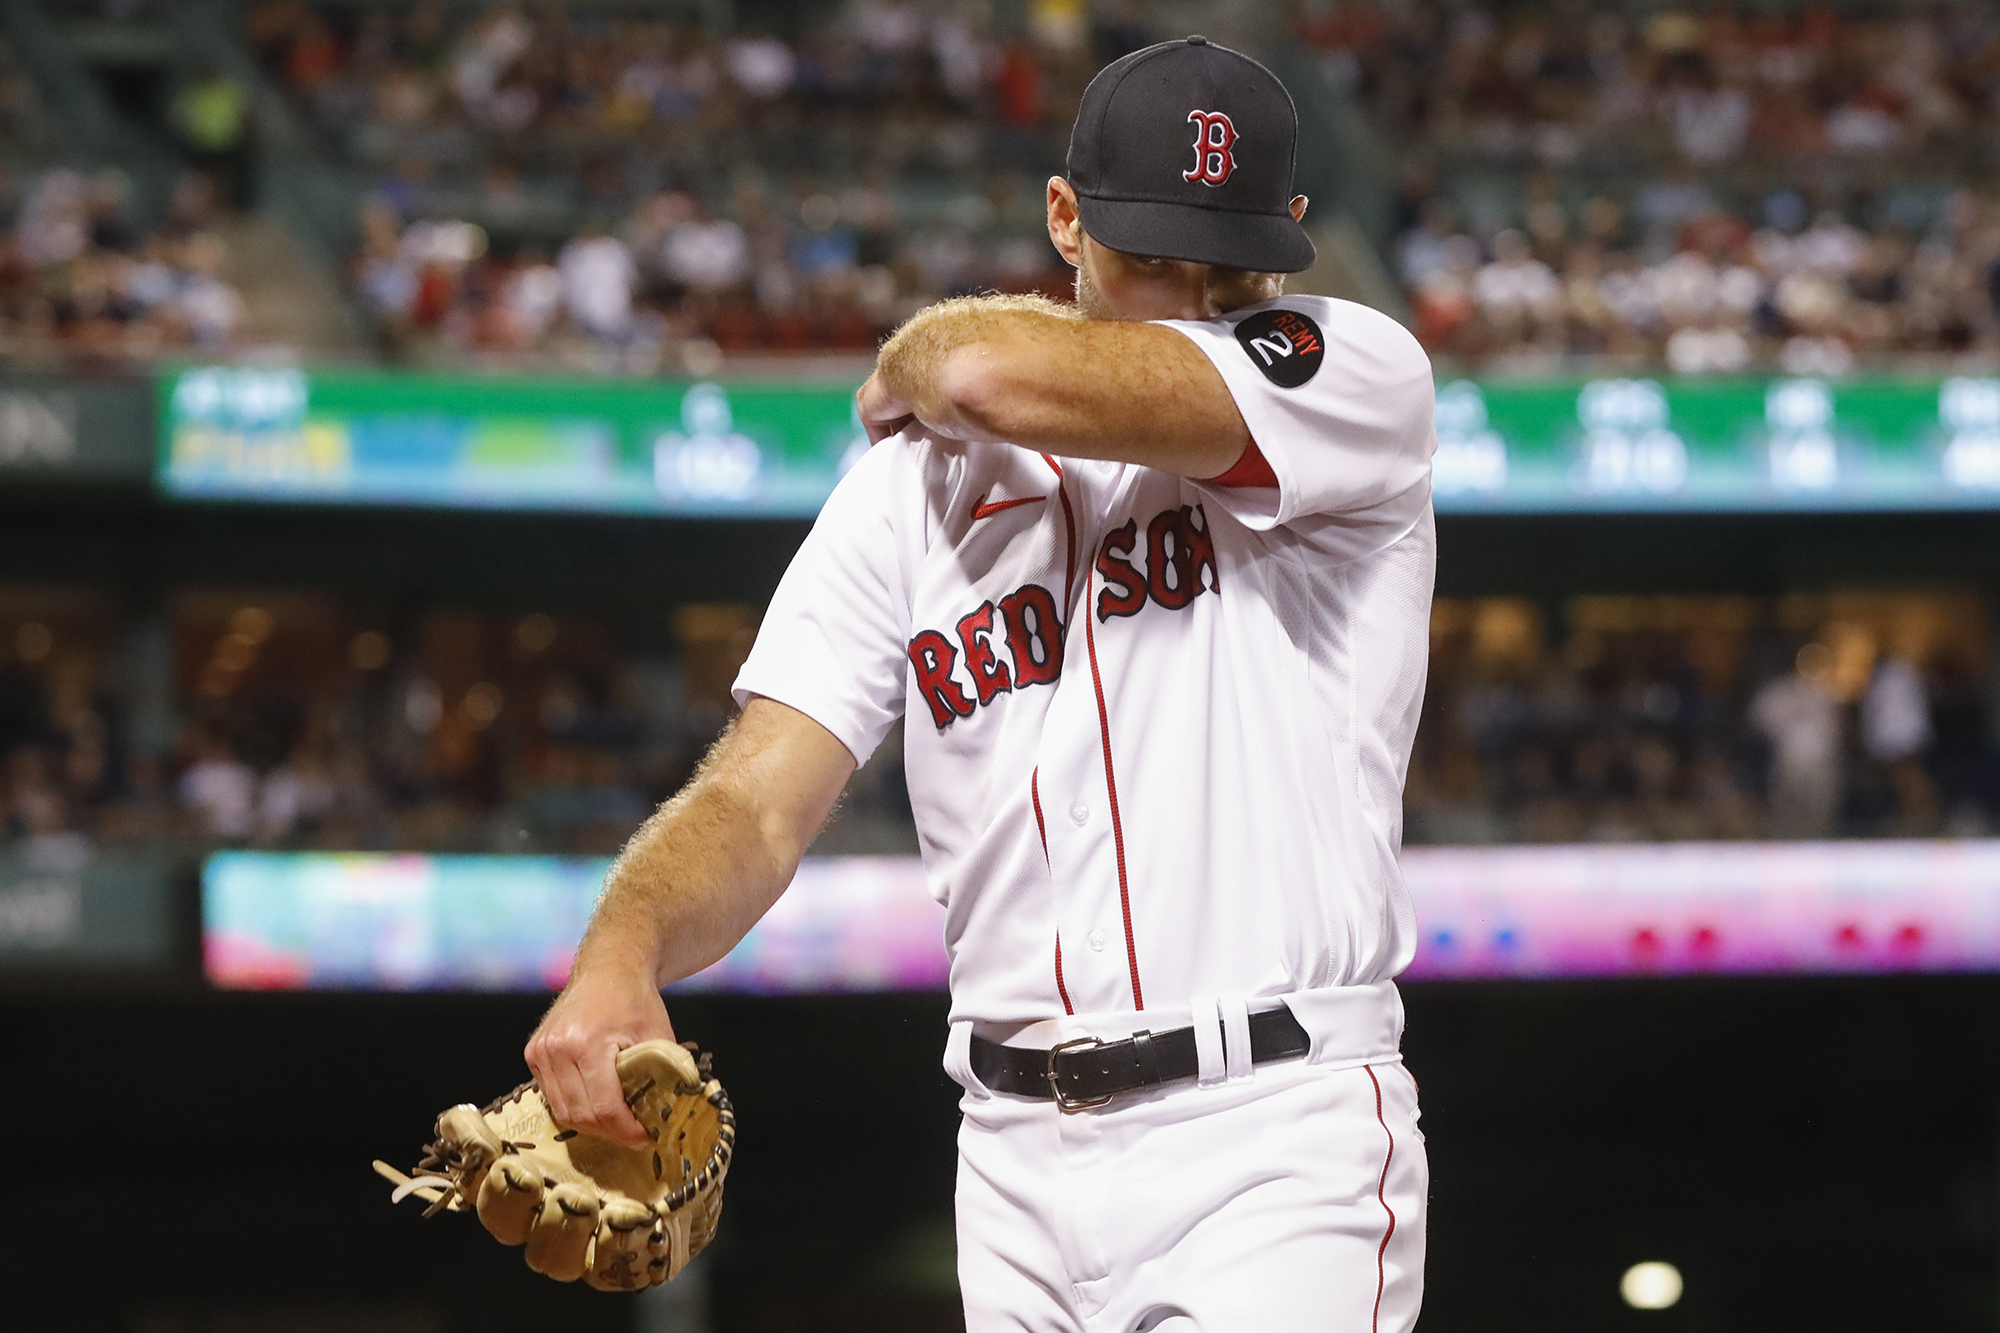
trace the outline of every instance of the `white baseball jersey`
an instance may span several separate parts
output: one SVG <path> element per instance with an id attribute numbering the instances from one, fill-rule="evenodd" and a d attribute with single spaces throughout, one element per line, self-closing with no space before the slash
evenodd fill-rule
<path id="1" fill-rule="evenodd" d="M 1169 322 L 1212 359 L 1238 406 L 1276 486 L 1203 483 L 1144 466 L 1049 456 L 1013 446 L 898 437 L 875 446 L 840 483 L 781 583 L 734 689 L 738 702 L 765 695 L 814 717 L 863 761 L 904 714 L 907 781 L 931 889 L 947 910 L 953 1021 L 1008 1026 L 1070 1014 L 1186 1007 L 1193 996 L 1238 995 L 1255 1001 L 1387 980 L 1411 960 L 1415 926 L 1398 867 L 1403 782 L 1425 679 L 1435 548 L 1430 499 L 1433 386 L 1426 354 L 1398 323 L 1356 303 L 1288 296 L 1208 322 Z"/>

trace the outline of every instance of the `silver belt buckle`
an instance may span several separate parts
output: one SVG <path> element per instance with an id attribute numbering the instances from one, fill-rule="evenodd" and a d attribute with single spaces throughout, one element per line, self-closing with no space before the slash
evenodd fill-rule
<path id="1" fill-rule="evenodd" d="M 1099 1048 L 1107 1043 L 1094 1037 L 1083 1037 L 1061 1043 L 1051 1048 L 1048 1053 L 1046 1074 L 1053 1096 L 1061 1110 L 1067 1112 L 1098 1107 L 1108 1104 L 1113 1097 L 1109 1094 L 1093 1099 L 1079 1099 L 1068 1096 L 1060 1084 L 1056 1069 L 1057 1057 L 1062 1051 L 1083 1047 Z"/>

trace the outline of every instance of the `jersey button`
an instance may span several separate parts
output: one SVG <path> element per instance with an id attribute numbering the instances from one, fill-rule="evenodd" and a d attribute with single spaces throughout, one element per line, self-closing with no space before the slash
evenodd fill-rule
<path id="1" fill-rule="evenodd" d="M 1069 813 L 1073 823 L 1080 827 L 1087 823 L 1089 816 L 1089 809 L 1086 804 L 1079 802 L 1071 807 Z"/>
<path id="2" fill-rule="evenodd" d="M 1102 929 L 1091 930 L 1087 937 L 1087 941 L 1091 950 L 1102 952 L 1106 945 L 1107 937 Z"/>

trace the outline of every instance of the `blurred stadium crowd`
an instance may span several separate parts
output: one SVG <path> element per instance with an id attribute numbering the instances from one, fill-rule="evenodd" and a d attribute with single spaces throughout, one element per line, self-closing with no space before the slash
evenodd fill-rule
<path id="1" fill-rule="evenodd" d="M 1519 599 L 1439 600 L 1433 614 L 1430 682 L 1406 797 L 1406 839 L 1413 843 L 1628 841 L 1778 837 L 1974 835 L 1988 830 L 1998 795 L 1990 696 L 1993 686 L 1983 603 L 1969 595 L 1832 593 L 1784 598 L 1577 596 L 1561 608 L 1566 633 L 1549 635 L 1544 607 Z"/>
<path id="2" fill-rule="evenodd" d="M 56 168 L 33 178 L 19 200 L 15 227 L 0 251 L 0 354 L 28 363 L 114 364 L 164 355 L 229 355 L 244 319 L 244 301 L 237 288 L 220 275 L 224 243 L 205 226 L 213 214 L 211 190 L 205 177 L 189 176 L 176 191 L 164 224 L 147 229 L 134 223 L 125 205 L 126 182 L 113 170 L 87 178 L 68 168 Z"/>
<path id="3" fill-rule="evenodd" d="M 1574 2 L 1455 6 L 1346 0 L 1299 23 L 1331 78 L 1354 91 L 1405 162 L 1394 261 L 1423 337 L 1432 348 L 1495 368 L 1542 369 L 1579 355 L 1691 373 L 1781 369 L 1792 374 L 1837 374 L 1885 358 L 1989 361 L 2000 344 L 1994 297 L 2000 284 L 2000 208 L 1991 192 L 2000 109 L 2000 15 L 1983 5 L 1651 8 Z"/>
<path id="4" fill-rule="evenodd" d="M 100 598 L 62 590 L 0 587 L 0 808 L 8 840 L 35 858 L 72 859 L 95 845 L 609 853 L 686 778 L 727 715 L 727 686 L 755 630 L 753 607 L 688 605 L 676 614 L 670 650 L 621 653 L 605 627 L 587 618 L 430 612 L 389 623 L 327 597 L 189 593 L 176 600 L 166 642 L 119 621 Z M 1412 844 L 1979 834 L 2000 814 L 2000 752 L 1993 739 L 1985 605 L 1967 595 L 1855 593 L 1764 600 L 1736 597 L 1577 597 L 1553 612 L 1519 599 L 1440 600 L 1433 621 L 1434 665 L 1406 804 Z M 897 737 L 892 736 L 852 787 L 821 850 L 915 851 Z"/>
<path id="5" fill-rule="evenodd" d="M 190 850 L 224 845 L 359 850 L 613 853 L 659 802 L 678 790 L 729 714 L 727 687 L 755 629 L 749 607 L 687 606 L 676 613 L 672 651 L 617 654 L 603 626 L 589 618 L 426 612 L 391 634 L 381 620 L 324 595 L 183 594 L 165 626 L 134 627 L 111 614 L 105 599 L 74 589 L 0 587 L 0 808 L 8 841 L 37 860 L 70 861 L 98 846 Z M 915 850 L 895 753 L 859 781 L 833 839 L 850 851 Z"/>
<path id="6" fill-rule="evenodd" d="M 857 0 L 792 40 L 753 27 L 716 35 L 693 19 L 556 9 L 373 8 L 268 0 L 249 15 L 249 38 L 268 69 L 346 161 L 377 178 L 362 204 L 354 289 L 398 346 L 461 358 L 560 349 L 567 338 L 610 346 L 642 366 L 659 342 L 703 338 L 723 350 L 867 350 L 900 319 L 938 297 L 977 290 L 1067 289 L 1042 232 L 1042 181 L 1060 166 L 1076 97 L 1100 64 L 1150 39 L 1141 23 L 1091 22 L 1082 4 L 1038 4 L 1029 30 L 1003 39 L 984 6 L 925 6 Z"/>
<path id="7" fill-rule="evenodd" d="M 0 57 L 0 117 L 14 142 L 1 199 L 9 234 L 0 256 L 0 354 L 56 344 L 82 354 L 219 353 L 250 344 L 213 208 L 254 202 L 261 91 L 268 90 L 305 129 L 285 150 L 320 161 L 348 200 L 332 266 L 382 358 L 431 364 L 560 363 L 654 372 L 675 353 L 863 351 L 909 312 L 944 295 L 983 290 L 1064 292 L 1069 279 L 1042 235 L 1042 181 L 1061 168 L 1069 121 L 1082 87 L 1105 62 L 1169 32 L 1141 0 L 1036 0 L 1017 13 L 987 4 L 860 0 L 759 9 L 782 22 L 721 25 L 702 6 L 253 0 L 230 38 L 245 55 L 237 73 L 189 65 L 162 106 L 190 179 L 135 208 L 116 175 L 77 169 L 18 52 Z M 1578 0 L 1469 4 L 1294 0 L 1267 24 L 1298 79 L 1320 80 L 1309 102 L 1378 148 L 1345 161 L 1350 177 L 1376 173 L 1388 206 L 1364 258 L 1435 354 L 1494 374 L 1577 368 L 1830 374 L 1884 364 L 1948 367 L 2000 353 L 2000 200 L 1991 192 L 2000 106 L 2000 18 L 1980 4 L 1660 8 Z M 1330 226 L 1369 193 L 1358 182 L 1350 197 L 1318 200 L 1317 222 Z M 117 0 L 102 13 L 158 17 L 147 0 Z"/>
<path id="8" fill-rule="evenodd" d="M 59 364 L 108 365 L 172 355 L 228 355 L 236 350 L 245 312 L 243 296 L 224 274 L 227 249 L 216 228 L 219 217 L 216 178 L 195 169 L 182 176 L 151 218 L 135 199 L 131 179 L 118 168 L 79 169 L 61 151 L 61 129 L 15 52 L 0 42 L 0 362 L 33 365 Z M 190 82 L 175 111 L 198 118 L 205 85 Z"/>

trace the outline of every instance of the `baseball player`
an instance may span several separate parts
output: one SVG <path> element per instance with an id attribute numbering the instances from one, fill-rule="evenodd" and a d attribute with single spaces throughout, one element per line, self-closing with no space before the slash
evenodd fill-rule
<path id="1" fill-rule="evenodd" d="M 528 1059 L 565 1124 L 636 1145 L 611 1063 L 619 1048 L 672 1032 L 657 988 L 719 959 L 782 892 L 853 768 L 906 716 L 906 769 L 929 885 L 946 908 L 952 1006 L 944 1065 L 964 1089 L 958 1191 L 960 1277 L 969 1329 L 1120 1333 L 1142 1330 L 1410 1329 L 1420 1304 L 1427 1173 L 1413 1082 L 1399 1062 L 1402 1010 L 1392 978 L 1412 958 L 1415 926 L 1398 867 L 1403 782 L 1424 683 L 1435 552 L 1430 497 L 1433 386 L 1426 356 L 1401 326 L 1357 304 L 1283 295 L 1283 276 L 1313 262 L 1292 183 L 1297 114 L 1280 82 L 1249 58 L 1192 36 L 1125 56 L 1091 82 L 1073 132 L 1066 177 L 1048 182 L 1048 231 L 1077 274 L 1076 307 L 1003 297 L 947 302 L 918 315 L 889 341 L 857 402 L 876 445 L 839 484 L 783 580 L 734 690 L 744 710 L 698 776 L 638 833 L 615 866 L 567 987 L 528 1046 Z"/>

